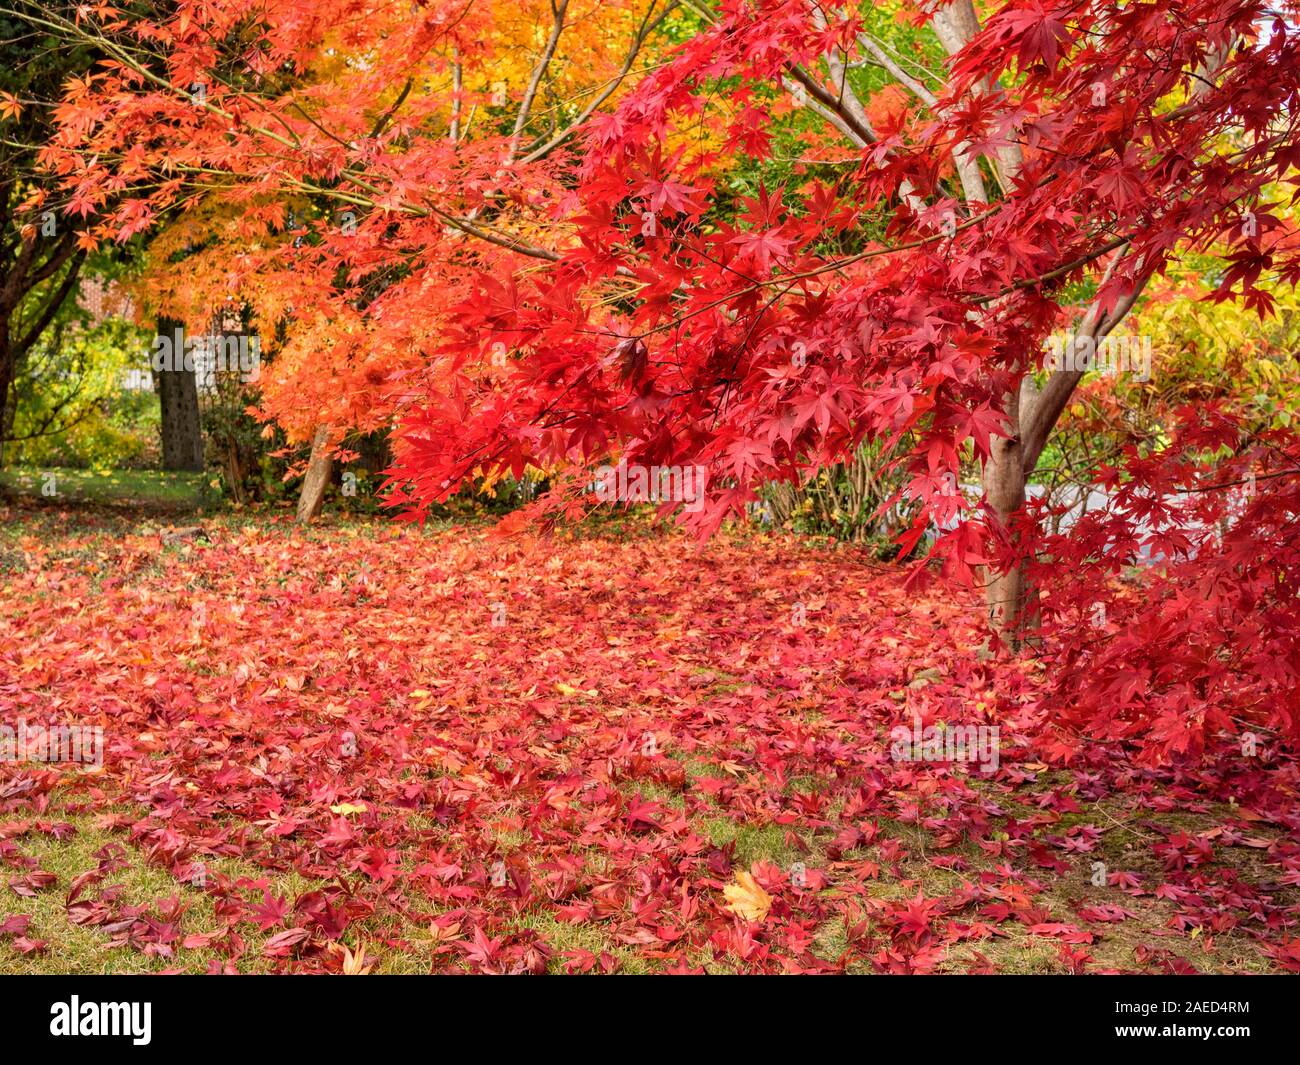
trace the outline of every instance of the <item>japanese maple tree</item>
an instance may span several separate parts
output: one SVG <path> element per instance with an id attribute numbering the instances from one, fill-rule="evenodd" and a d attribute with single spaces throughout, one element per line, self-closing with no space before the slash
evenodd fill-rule
<path id="1" fill-rule="evenodd" d="M 44 147 L 43 160 L 65 183 L 64 212 L 79 220 L 121 197 L 88 228 L 89 240 L 124 240 L 150 232 L 149 260 L 136 288 L 140 305 L 201 327 L 221 313 L 242 312 L 272 358 L 259 379 L 261 413 L 302 442 L 324 426 L 333 444 L 347 431 L 387 427 L 396 406 L 411 398 L 408 376 L 437 342 L 449 304 L 468 295 L 479 271 L 500 271 L 523 248 L 530 257 L 556 258 L 553 203 L 565 168 L 557 161 L 588 115 L 616 98 L 677 5 L 660 0 L 596 3 L 585 0 L 424 5 L 239 3 L 81 8 L 74 19 L 33 5 L 27 16 L 56 36 L 111 57 L 87 78 L 70 81 L 58 117 L 61 132 Z"/>
<path id="2" fill-rule="evenodd" d="M 845 455 L 863 439 L 915 438 L 905 492 L 923 505 L 905 548 L 933 524 L 949 529 L 931 552 L 953 574 L 972 576 L 986 565 L 990 620 L 1014 643 L 1046 622 L 1064 666 L 1056 675 L 1067 714 L 1106 734 L 1147 737 L 1154 755 L 1199 749 L 1209 733 L 1265 720 L 1293 735 L 1296 729 L 1296 437 L 1288 425 L 1262 425 L 1191 393 L 1167 408 L 1166 438 L 1156 448 L 1130 448 L 1095 472 L 1112 497 L 1065 536 L 1045 537 L 1025 487 L 1084 371 L 1044 366 L 1044 339 L 1058 329 L 1091 346 L 1103 341 L 1129 313 L 1151 280 L 1191 250 L 1226 243 L 1227 263 L 1211 296 L 1271 314 L 1274 285 L 1293 286 L 1298 274 L 1294 229 L 1273 211 L 1272 195 L 1295 184 L 1296 45 L 1287 11 L 1255 4 L 1011 4 L 980 21 L 969 3 L 918 12 L 952 57 L 939 73 L 886 46 L 857 12 L 799 3 L 724 5 L 718 20 L 591 132 L 573 201 L 580 242 L 551 270 L 483 280 L 482 292 L 463 306 L 444 357 L 463 360 L 489 336 L 522 353 L 504 382 L 464 381 L 408 417 L 400 474 L 413 482 L 412 501 L 440 498 L 484 459 L 516 466 L 539 455 L 579 462 L 608 449 L 650 467 L 703 461 L 714 475 L 710 507 L 686 518 L 708 531 L 770 479 L 797 479 Z M 848 169 L 824 177 L 813 164 L 786 187 L 737 197 L 715 170 L 727 152 L 771 155 L 782 95 L 817 115 L 844 145 Z M 1078 618 L 1104 615 L 1116 572 L 1143 557 L 1167 561 L 1159 576 L 1079 638 Z M 866 63 L 888 72 L 912 103 L 906 111 L 860 98 L 848 70 Z M 982 515 L 969 522 L 959 485 L 964 457 L 974 455 L 983 477 Z M 696 148 L 689 134 L 714 119 L 725 133 L 721 145 Z M 1036 588 L 1051 586 L 1052 600 L 1040 609 Z M 1246 507 L 1232 490 L 1250 485 Z"/>
<path id="3" fill-rule="evenodd" d="M 1130 449 L 1095 471 L 1111 500 L 1064 535 L 1047 536 L 1025 489 L 1084 371 L 1043 365 L 1045 340 L 1061 329 L 1086 348 L 1106 340 L 1160 274 L 1190 251 L 1226 245 L 1228 260 L 1212 295 L 1270 314 L 1274 288 L 1300 278 L 1297 244 L 1271 198 L 1296 182 L 1297 4 L 1243 0 L 1176 0 L 1164 4 L 1019 0 L 986 11 L 967 0 L 886 10 L 794 0 L 616 8 L 631 49 L 592 48 L 612 69 L 579 96 L 556 102 L 549 130 L 533 106 L 571 13 L 558 0 L 541 13 L 540 49 L 508 120 L 478 142 L 461 141 L 469 97 L 455 70 L 502 15 L 497 5 L 433 2 L 402 11 L 377 5 L 202 0 L 147 17 L 104 4 L 57 28 L 109 51 L 107 68 L 73 86 L 47 162 L 64 176 L 74 213 L 124 197 L 99 228 L 102 237 L 126 238 L 212 182 L 252 243 L 279 225 L 285 194 L 308 196 L 363 215 L 354 233 L 323 217 L 286 251 L 277 275 L 250 261 L 247 274 L 269 280 L 270 306 L 312 326 L 269 416 L 295 418 L 293 396 L 315 421 L 323 401 L 300 390 L 334 360 L 318 350 L 340 341 L 354 370 L 341 401 L 369 408 L 379 387 L 401 411 L 394 498 L 418 511 L 473 477 L 537 465 L 570 470 L 543 505 L 574 513 L 590 504 L 589 465 L 615 457 L 644 466 L 702 465 L 709 474 L 708 504 L 684 518 L 706 534 L 773 480 L 798 481 L 869 441 L 907 441 L 905 495 L 920 506 L 903 548 L 940 529 L 929 558 L 953 576 L 985 580 L 992 624 L 1013 645 L 1115 598 L 1113 575 L 1145 554 L 1168 563 L 1144 594 L 1125 601 L 1126 628 L 1068 647 L 1060 679 L 1078 717 L 1102 730 L 1154 736 L 1156 752 L 1193 750 L 1207 731 L 1259 720 L 1295 732 L 1297 552 L 1293 540 L 1300 449 L 1289 426 L 1256 426 L 1220 403 L 1172 404 L 1160 446 Z M 598 86 L 625 80 L 648 33 L 672 11 L 684 43 L 619 99 Z M 782 183 L 739 190 L 729 171 L 738 155 L 763 165 L 793 146 L 800 158 Z M 433 56 L 451 91 L 421 97 L 407 87 Z M 947 57 L 936 64 L 892 30 L 895 13 Z M 316 68 L 344 52 L 339 76 L 285 86 L 283 74 Z M 1173 670 L 1157 660 L 1171 641 L 1209 632 Z M 973 510 L 960 485 L 972 462 L 981 470 L 982 500 Z M 1248 482 L 1253 493 L 1243 509 L 1230 489 Z"/>

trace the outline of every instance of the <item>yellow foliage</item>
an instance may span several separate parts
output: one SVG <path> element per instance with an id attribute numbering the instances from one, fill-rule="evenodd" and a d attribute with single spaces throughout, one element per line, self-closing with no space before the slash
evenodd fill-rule
<path id="1" fill-rule="evenodd" d="M 751 873 L 739 870 L 736 875 L 736 884 L 724 886 L 723 892 L 728 902 L 726 909 L 747 921 L 760 922 L 765 919 L 773 902 L 773 898 L 757 883 Z"/>

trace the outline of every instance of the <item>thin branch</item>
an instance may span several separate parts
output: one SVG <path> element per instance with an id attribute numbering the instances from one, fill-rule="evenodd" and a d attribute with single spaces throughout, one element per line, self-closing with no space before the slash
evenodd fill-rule
<path id="1" fill-rule="evenodd" d="M 531 75 L 517 114 L 507 153 L 507 164 L 512 163 L 518 154 L 518 145 L 527 122 L 538 90 L 554 55 L 565 26 L 564 20 L 569 0 L 552 0 L 552 8 L 554 21 L 542 54 Z"/>

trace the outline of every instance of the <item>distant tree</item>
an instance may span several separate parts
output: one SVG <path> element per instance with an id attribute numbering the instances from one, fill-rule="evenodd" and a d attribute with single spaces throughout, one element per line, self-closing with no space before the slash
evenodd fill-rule
<path id="1" fill-rule="evenodd" d="M 88 218 L 68 211 L 66 194 L 59 192 L 57 177 L 39 167 L 39 158 L 57 124 L 55 111 L 71 85 L 81 84 L 101 52 L 88 42 L 70 42 L 51 32 L 39 16 L 0 10 L 0 463 L 14 422 L 14 386 L 21 364 L 75 292 L 88 247 L 82 238 Z M 75 5 L 55 2 L 44 6 L 68 15 Z"/>

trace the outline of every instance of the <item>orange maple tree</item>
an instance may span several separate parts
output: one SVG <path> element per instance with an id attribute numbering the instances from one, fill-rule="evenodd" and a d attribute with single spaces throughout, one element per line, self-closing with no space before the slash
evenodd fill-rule
<path id="1" fill-rule="evenodd" d="M 642 53 L 670 26 L 677 4 L 662 0 L 537 0 L 416 6 L 342 3 L 183 3 L 165 17 L 138 17 L 105 5 L 43 16 L 54 31 L 98 49 L 107 57 L 96 71 L 70 85 L 43 160 L 67 179 L 66 211 L 77 217 L 100 213 L 85 239 L 122 241 L 162 225 L 137 286 L 143 308 L 199 324 L 235 307 L 271 357 L 260 379 L 260 413 L 303 442 L 321 425 L 366 431 L 385 426 L 411 393 L 407 378 L 437 346 L 451 307 L 470 294 L 469 282 L 479 271 L 509 273 L 520 260 L 551 261 L 572 230 L 560 220 L 567 158 L 586 119 L 615 102 L 646 60 Z M 503 348 L 484 347 L 484 373 L 501 368 Z"/>

